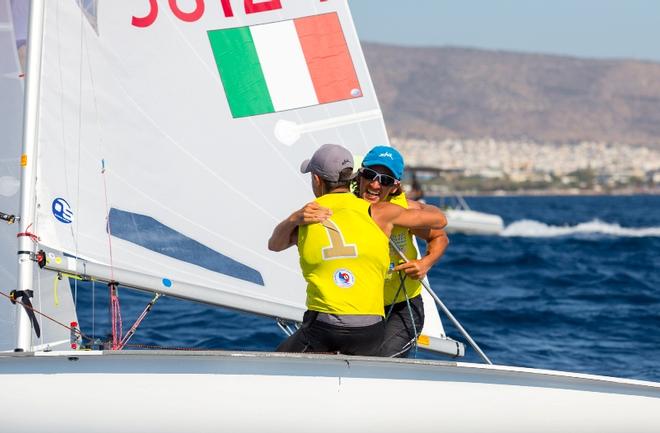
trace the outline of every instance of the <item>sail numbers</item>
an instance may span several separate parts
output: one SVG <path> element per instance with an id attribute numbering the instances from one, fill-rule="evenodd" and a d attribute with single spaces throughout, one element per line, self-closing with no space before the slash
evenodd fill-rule
<path id="1" fill-rule="evenodd" d="M 175 17 L 184 22 L 194 22 L 200 19 L 204 14 L 206 8 L 206 4 L 205 0 L 194 0 L 195 5 L 193 10 L 185 10 L 180 7 L 178 0 L 168 0 L 169 8 Z M 266 1 L 260 0 L 244 0 L 244 10 L 246 14 L 250 14 L 282 9 L 281 0 L 270 0 Z M 142 28 L 151 26 L 156 20 L 159 14 L 159 8 L 157 0 L 149 0 L 149 11 L 145 16 L 141 17 L 133 16 L 131 22 L 133 26 Z M 219 5 L 225 18 L 234 17 L 234 12 L 230 0 L 214 0 L 214 4 L 219 3 Z"/>

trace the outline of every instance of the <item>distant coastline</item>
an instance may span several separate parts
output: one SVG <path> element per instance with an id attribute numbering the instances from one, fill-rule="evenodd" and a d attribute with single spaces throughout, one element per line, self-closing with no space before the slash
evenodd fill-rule
<path id="1" fill-rule="evenodd" d="M 466 197 L 507 197 L 530 196 L 621 196 L 660 195 L 660 187 L 656 188 L 632 189 L 620 189 L 608 191 L 584 190 L 548 189 L 540 190 L 529 190 L 507 191 L 502 190 L 492 191 L 457 191 L 444 193 L 435 191 L 431 192 L 425 192 L 425 197 L 445 197 L 455 195 L 460 195 Z"/>

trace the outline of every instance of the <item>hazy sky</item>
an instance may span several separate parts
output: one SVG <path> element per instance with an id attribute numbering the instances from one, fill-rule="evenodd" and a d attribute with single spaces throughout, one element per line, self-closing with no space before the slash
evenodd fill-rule
<path id="1" fill-rule="evenodd" d="M 361 40 L 408 45 L 458 46 L 565 55 L 595 58 L 631 58 L 660 62 L 660 0 L 401 0 L 349 0 L 358 32 Z"/>

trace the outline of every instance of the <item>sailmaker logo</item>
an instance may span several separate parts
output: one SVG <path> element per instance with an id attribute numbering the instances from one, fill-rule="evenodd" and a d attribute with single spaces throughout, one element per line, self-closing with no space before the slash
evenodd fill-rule
<path id="1" fill-rule="evenodd" d="M 355 278 L 353 274 L 349 270 L 343 269 L 338 269 L 334 274 L 334 281 L 337 286 L 343 288 L 349 288 L 353 286 L 355 282 Z"/>
<path id="2" fill-rule="evenodd" d="M 52 204 L 52 212 L 56 219 L 61 222 L 67 224 L 71 224 L 73 217 L 73 213 L 70 206 L 67 201 L 62 198 L 57 197 Z"/>

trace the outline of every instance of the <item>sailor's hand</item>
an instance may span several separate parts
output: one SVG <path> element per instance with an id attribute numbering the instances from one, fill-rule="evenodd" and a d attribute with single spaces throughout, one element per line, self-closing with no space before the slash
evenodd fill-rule
<path id="1" fill-rule="evenodd" d="M 325 221 L 332 215 L 332 211 L 329 209 L 321 206 L 316 202 L 310 202 L 303 207 L 299 212 L 299 225 L 304 225 L 316 223 Z"/>
<path id="2" fill-rule="evenodd" d="M 415 280 L 419 280 L 424 278 L 428 272 L 431 266 L 422 260 L 412 260 L 408 262 L 401 264 L 397 266 L 392 270 L 397 271 L 404 271 L 407 277 Z"/>

